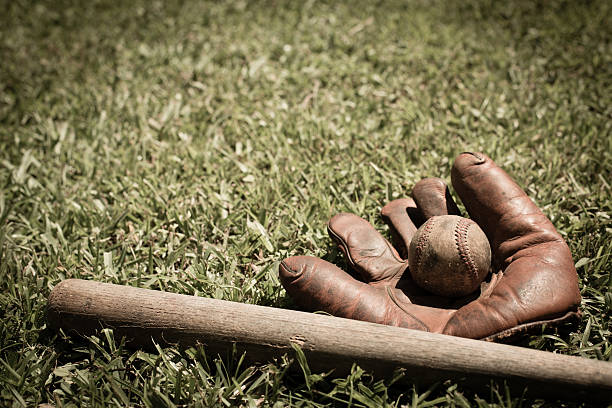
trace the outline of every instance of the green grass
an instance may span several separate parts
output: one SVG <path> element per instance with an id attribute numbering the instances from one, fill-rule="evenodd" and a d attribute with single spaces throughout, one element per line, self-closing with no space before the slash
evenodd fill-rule
<path id="1" fill-rule="evenodd" d="M 385 231 L 378 212 L 387 200 L 406 195 L 417 180 L 430 175 L 449 179 L 450 164 L 459 151 L 483 150 L 508 171 L 548 215 L 569 243 L 577 265 L 583 297 L 583 322 L 560 331 L 551 329 L 522 339 L 523 346 L 611 361 L 612 283 L 612 178 L 612 54 L 609 1 L 501 2 L 423 1 L 347 4 L 332 2 L 201 2 L 23 1 L 6 2 L 0 21 L 0 405 L 19 407 L 49 402 L 58 406 L 343 406 L 559 406 L 554 402 L 524 400 L 500 386 L 481 396 L 448 381 L 428 390 L 374 378 L 357 367 L 349 377 L 339 379 L 304 370 L 298 375 L 287 370 L 294 356 L 267 366 L 249 367 L 236 356 L 206 356 L 203 349 L 160 349 L 152 353 L 128 349 L 109 331 L 88 339 L 69 338 L 46 328 L 45 311 L 48 292 L 64 278 L 80 278 L 278 307 L 294 307 L 277 280 L 278 262 L 289 255 L 309 254 L 340 262 L 339 252 L 329 243 L 324 226 L 329 217 L 342 210 L 358 213 Z"/>

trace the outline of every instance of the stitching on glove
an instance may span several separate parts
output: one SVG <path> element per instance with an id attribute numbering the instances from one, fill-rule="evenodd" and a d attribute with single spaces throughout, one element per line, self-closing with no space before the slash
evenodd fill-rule
<path id="1" fill-rule="evenodd" d="M 397 307 L 412 318 L 413 320 L 421 326 L 421 330 L 429 332 L 430 331 L 428 326 L 426 326 L 424 322 L 419 319 L 402 306 L 397 298 L 393 292 L 391 287 L 387 286 L 386 291 L 389 297 Z"/>
<path id="2" fill-rule="evenodd" d="M 532 330 L 537 329 L 541 329 L 542 326 L 549 327 L 553 327 L 564 323 L 569 319 L 580 319 L 581 315 L 580 311 L 570 310 L 564 314 L 558 315 L 544 316 L 538 320 L 518 325 L 479 339 L 481 340 L 490 342 L 501 341 L 506 342 L 519 335 L 530 332 Z"/>
<path id="3" fill-rule="evenodd" d="M 347 242 L 343 239 L 328 225 L 327 226 L 328 233 L 332 239 L 341 250 L 344 254 L 350 265 L 352 267 L 357 270 L 361 274 L 365 273 L 367 274 L 366 270 L 362 265 L 363 261 L 360 263 L 355 261 L 351 254 L 351 250 Z M 388 241 L 381 237 L 385 242 L 386 250 L 398 263 L 405 264 L 408 262 L 402 259 L 397 256 L 394 248 Z M 395 277 L 399 272 L 395 272 L 392 276 L 384 276 L 380 279 L 385 279 Z M 363 258 L 373 258 L 370 256 L 363 256 Z M 378 256 L 376 257 L 381 257 L 384 253 Z M 373 282 L 376 280 L 370 280 Z"/>
<path id="4" fill-rule="evenodd" d="M 334 232 L 328 224 L 327 227 L 328 233 L 336 244 L 343 252 L 349 263 L 352 267 L 357 267 L 359 266 L 354 260 L 351 255 L 349 250 L 348 245 L 340 236 Z"/>
<path id="5" fill-rule="evenodd" d="M 467 151 L 465 152 L 460 153 L 463 154 L 469 154 L 475 157 L 480 162 L 477 164 L 482 164 L 485 160 L 485 158 L 481 153 L 477 152 L 471 152 Z"/>

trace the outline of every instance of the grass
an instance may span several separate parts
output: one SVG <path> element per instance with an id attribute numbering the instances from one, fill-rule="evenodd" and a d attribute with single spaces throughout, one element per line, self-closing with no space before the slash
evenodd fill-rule
<path id="1" fill-rule="evenodd" d="M 577 265 L 583 299 L 583 322 L 562 331 L 548 330 L 521 339 L 524 346 L 608 361 L 612 358 L 611 328 L 612 316 L 612 204 L 610 182 L 612 171 L 612 55 L 609 1 L 496 2 L 481 1 L 357 3 L 260 1 L 197 2 L 15 1 L 6 3 L 0 21 L 0 332 L 0 405 L 16 407 L 48 403 L 60 406 L 401 406 L 557 406 L 571 403 L 522 399 L 499 385 L 482 396 L 447 381 L 429 390 L 376 379 L 356 366 L 346 379 L 311 372 L 298 354 L 265 366 L 247 367 L 237 355 L 207 356 L 202 349 L 142 351 L 127 349 L 109 330 L 87 339 L 70 338 L 46 328 L 45 309 L 48 292 L 64 278 L 81 278 L 278 307 L 293 307 L 276 277 L 279 260 L 291 255 L 309 254 L 340 262 L 339 254 L 326 237 L 325 222 L 338 211 L 355 212 L 384 230 L 378 212 L 387 200 L 406 195 L 417 180 L 430 175 L 449 179 L 451 161 L 460 151 L 484 150 L 506 169 L 542 208 L 569 243 Z M 287 368 L 296 357 L 302 374 L 291 373 Z"/>

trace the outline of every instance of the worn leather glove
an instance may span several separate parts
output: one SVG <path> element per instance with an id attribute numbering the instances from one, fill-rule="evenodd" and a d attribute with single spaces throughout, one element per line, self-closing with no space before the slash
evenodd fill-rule
<path id="1" fill-rule="evenodd" d="M 310 311 L 322 310 L 336 316 L 476 339 L 499 340 L 545 324 L 552 324 L 579 317 L 580 296 L 576 272 L 569 248 L 552 224 L 516 183 L 488 157 L 481 153 L 462 153 L 455 161 L 451 173 L 452 183 L 470 216 L 482 229 L 488 237 L 493 254 L 493 273 L 481 287 L 480 293 L 461 299 L 453 299 L 432 295 L 421 289 L 412 281 L 406 256 L 410 241 L 419 224 L 433 215 L 460 214 L 443 180 L 432 178 L 422 180 L 413 187 L 412 198 L 394 200 L 382 209 L 382 217 L 389 226 L 399 252 L 366 221 L 354 215 L 345 213 L 334 216 L 328 223 L 328 233 L 339 246 L 356 274 L 351 275 L 330 263 L 315 257 L 303 256 L 290 257 L 281 262 L 279 269 L 282 284 L 298 305 Z"/>

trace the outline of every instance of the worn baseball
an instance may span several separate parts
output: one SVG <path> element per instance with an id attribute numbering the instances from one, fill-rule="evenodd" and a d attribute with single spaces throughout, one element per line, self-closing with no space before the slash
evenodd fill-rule
<path id="1" fill-rule="evenodd" d="M 438 295 L 450 297 L 458 297 L 467 295 L 476 291 L 489 272 L 491 264 L 491 250 L 487 237 L 477 224 L 469 219 L 454 215 L 432 216 L 417 230 L 411 241 L 409 248 L 409 268 L 413 279 L 420 287 Z"/>

